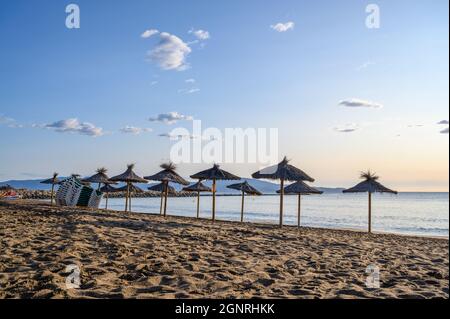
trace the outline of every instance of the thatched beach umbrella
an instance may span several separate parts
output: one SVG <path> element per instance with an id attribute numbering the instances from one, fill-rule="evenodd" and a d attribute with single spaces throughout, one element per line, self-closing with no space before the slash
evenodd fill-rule
<path id="1" fill-rule="evenodd" d="M 283 224 L 283 205 L 284 189 L 284 185 L 285 181 L 294 181 L 292 182 L 301 181 L 307 181 L 314 182 L 314 179 L 309 176 L 301 170 L 289 164 L 289 162 L 285 156 L 283 161 L 276 165 L 265 168 L 264 169 L 253 174 L 252 173 L 252 177 L 258 179 L 266 179 L 279 180 L 281 181 L 280 186 L 280 228 Z"/>
<path id="2" fill-rule="evenodd" d="M 111 178 L 110 181 L 117 182 L 125 182 L 126 184 L 126 197 L 125 208 L 125 212 L 128 210 L 128 206 L 130 189 L 130 185 L 132 185 L 132 183 L 147 183 L 147 180 L 144 179 L 135 174 L 133 170 L 134 166 L 134 164 L 128 164 L 127 166 L 127 170 L 123 173 L 117 176 Z"/>
<path id="3" fill-rule="evenodd" d="M 206 186 L 200 181 L 187 187 L 183 188 L 183 191 L 192 192 L 196 192 L 197 194 L 197 218 L 199 218 L 200 212 L 200 193 L 203 192 L 210 192 L 213 190 L 212 189 Z"/>
<path id="4" fill-rule="evenodd" d="M 90 177 L 83 179 L 82 182 L 91 183 L 97 183 L 98 185 L 98 190 L 100 189 L 102 184 L 108 185 L 106 184 L 111 184 L 116 183 L 111 181 L 110 181 L 108 176 L 106 175 L 107 169 L 103 167 L 96 170 L 96 174 Z"/>
<path id="5" fill-rule="evenodd" d="M 165 184 L 164 197 L 164 205 L 163 214 L 166 218 L 167 210 L 167 201 L 169 189 L 169 182 L 175 183 L 183 185 L 189 185 L 189 183 L 179 175 L 176 171 L 176 166 L 172 163 L 165 163 L 159 166 L 164 169 L 155 175 L 143 177 L 148 180 L 159 181 Z"/>
<path id="6" fill-rule="evenodd" d="M 112 182 L 105 184 L 104 186 L 100 188 L 100 191 L 106 194 L 105 199 L 106 199 L 105 208 L 107 211 L 108 209 L 108 203 L 109 193 L 121 192 L 116 188 L 115 188 L 112 186 L 111 185 Z"/>
<path id="7" fill-rule="evenodd" d="M 378 182 L 379 178 L 376 174 L 370 172 L 370 171 L 362 172 L 360 177 L 365 180 L 364 181 L 351 188 L 347 189 L 342 192 L 347 193 L 363 193 L 368 192 L 368 232 L 371 233 L 371 229 L 372 197 L 372 193 L 378 192 L 379 193 L 387 193 L 398 194 L 398 192 L 387 188 Z"/>
<path id="8" fill-rule="evenodd" d="M 301 181 L 298 181 L 284 188 L 284 193 L 287 194 L 297 194 L 298 196 L 298 221 L 297 226 L 300 227 L 301 205 L 301 196 L 304 195 L 319 194 L 323 194 L 323 192 L 313 187 L 312 187 Z"/>
<path id="9" fill-rule="evenodd" d="M 244 214 L 244 204 L 245 194 L 254 195 L 262 195 L 262 193 L 253 187 L 246 181 L 245 182 L 236 184 L 229 185 L 226 187 L 232 189 L 236 190 L 241 191 L 242 195 L 241 208 L 241 217 L 240 221 L 243 222 Z"/>
<path id="10" fill-rule="evenodd" d="M 101 189 L 102 184 L 107 185 L 112 184 L 116 184 L 116 182 L 112 182 L 106 174 L 107 173 L 107 169 L 103 167 L 104 168 L 101 168 L 97 169 L 96 174 L 88 178 L 82 180 L 82 182 L 89 183 L 98 183 L 98 187 L 97 189 L 101 191 L 102 187 Z M 107 209 L 108 198 L 109 192 L 105 192 L 106 196 L 105 195 L 106 201 L 106 205 L 105 209 Z M 112 189 L 116 190 L 115 188 Z M 106 190 L 108 190 L 107 187 Z"/>
<path id="11" fill-rule="evenodd" d="M 165 190 L 165 185 L 164 183 L 161 183 L 148 187 L 148 190 L 155 192 L 164 192 Z M 171 187 L 169 184 L 168 189 L 169 194 L 176 194 L 176 190 L 172 185 Z"/>
<path id="12" fill-rule="evenodd" d="M 240 177 L 234 175 L 221 169 L 219 165 L 215 164 L 211 169 L 205 170 L 191 176 L 191 178 L 201 180 L 212 180 L 212 192 L 213 196 L 212 201 L 212 221 L 215 222 L 215 213 L 216 191 L 216 180 L 240 180 Z"/>
<path id="13" fill-rule="evenodd" d="M 122 187 L 117 188 L 118 191 L 121 192 L 126 192 L 128 189 L 129 193 L 142 193 L 145 191 L 139 187 L 135 185 L 130 183 L 129 187 L 126 185 Z"/>
<path id="14" fill-rule="evenodd" d="M 159 183 L 148 188 L 148 190 L 161 193 L 160 194 L 161 201 L 160 204 L 160 215 L 162 215 L 163 211 L 163 204 L 165 189 L 165 183 Z M 175 188 L 169 185 L 168 188 L 168 193 L 171 194 L 176 194 L 176 192 Z"/>
<path id="15" fill-rule="evenodd" d="M 57 178 L 58 174 L 59 173 L 55 173 L 57 172 L 53 173 L 53 177 L 46 180 L 41 181 L 40 183 L 44 184 L 48 184 L 52 185 L 51 188 L 51 205 L 53 205 L 54 193 L 54 186 L 60 183 L 60 180 Z"/>

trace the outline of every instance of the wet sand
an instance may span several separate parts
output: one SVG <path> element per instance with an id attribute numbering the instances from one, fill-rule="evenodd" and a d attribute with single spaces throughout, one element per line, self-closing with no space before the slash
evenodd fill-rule
<path id="1" fill-rule="evenodd" d="M 0 202 L 0 298 L 259 298 L 449 298 L 449 239 L 427 238 L 382 234 L 369 234 L 353 231 L 286 227 L 280 230 L 276 226 L 219 222 L 189 218 L 129 213 L 72 208 L 52 207 L 45 203 L 22 200 L 14 202 Z M 366 287 L 366 269 L 370 264 L 380 268 L 380 289 Z M 71 265 L 80 268 L 80 288 L 67 288 L 66 279 L 74 274 Z"/>

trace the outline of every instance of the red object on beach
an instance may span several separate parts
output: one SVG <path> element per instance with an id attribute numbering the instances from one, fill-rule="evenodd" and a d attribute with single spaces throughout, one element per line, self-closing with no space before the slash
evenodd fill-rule
<path id="1" fill-rule="evenodd" d="M 18 195 L 16 191 L 12 190 L 11 191 L 7 191 L 1 194 L 0 193 L 0 198 L 7 199 L 17 199 L 18 197 Z"/>

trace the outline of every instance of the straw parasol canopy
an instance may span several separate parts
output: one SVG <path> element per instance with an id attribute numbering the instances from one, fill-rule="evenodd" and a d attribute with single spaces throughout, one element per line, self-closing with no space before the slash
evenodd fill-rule
<path id="1" fill-rule="evenodd" d="M 199 182 L 183 188 L 183 191 L 192 192 L 211 192 L 212 190 L 211 188 L 205 185 L 200 181 Z"/>
<path id="2" fill-rule="evenodd" d="M 115 182 L 110 181 L 108 176 L 106 175 L 107 171 L 107 169 L 103 167 L 96 170 L 96 174 L 88 178 L 82 180 L 82 182 L 91 183 L 98 183 L 98 187 L 97 189 L 101 191 L 102 187 L 101 189 L 102 184 L 106 185 L 113 184 L 118 184 Z M 105 192 L 106 194 L 106 204 L 105 209 L 107 209 L 108 200 L 108 196 L 109 192 Z"/>
<path id="3" fill-rule="evenodd" d="M 253 174 L 252 175 L 253 178 L 260 179 L 285 180 L 283 181 L 305 181 L 314 182 L 315 180 L 303 171 L 289 164 L 289 160 L 285 157 L 279 164 L 265 168 L 264 169 Z"/>
<path id="4" fill-rule="evenodd" d="M 163 169 L 163 170 L 154 175 L 143 177 L 147 180 L 159 181 L 164 182 L 170 182 L 179 184 L 184 185 L 189 185 L 189 182 L 187 181 L 179 175 L 176 171 L 176 165 L 170 162 L 171 163 L 164 163 L 159 166 Z"/>
<path id="5" fill-rule="evenodd" d="M 246 182 L 229 185 L 226 187 L 228 188 L 240 191 L 250 195 L 262 195 L 262 193 L 255 188 L 250 185 L 247 181 L 244 181 Z"/>
<path id="6" fill-rule="evenodd" d="M 243 222 L 244 218 L 244 206 L 245 194 L 253 195 L 257 195 L 258 196 L 263 194 L 255 188 L 250 185 L 246 180 L 245 182 L 236 184 L 229 185 L 226 187 L 232 189 L 236 190 L 241 191 L 242 195 L 241 208 L 241 220 L 239 221 Z"/>
<path id="7" fill-rule="evenodd" d="M 315 188 L 308 185 L 302 181 L 298 181 L 284 188 L 284 193 L 287 194 L 299 194 L 304 195 L 319 194 L 323 194 L 323 192 Z"/>
<path id="8" fill-rule="evenodd" d="M 139 175 L 135 174 L 133 170 L 135 165 L 133 164 L 128 164 L 127 166 L 127 170 L 123 173 L 114 177 L 110 178 L 110 181 L 117 182 L 125 182 L 127 187 L 126 194 L 125 211 L 129 210 L 128 209 L 128 204 L 130 201 L 130 208 L 131 206 L 131 201 L 129 188 L 132 183 L 147 183 L 147 180 L 138 176 Z"/>
<path id="9" fill-rule="evenodd" d="M 239 177 L 221 169 L 219 165 L 214 164 L 212 168 L 200 172 L 191 176 L 191 178 L 200 180 L 212 180 L 212 221 L 215 222 L 215 212 L 216 192 L 216 180 L 240 180 L 240 177 Z"/>
<path id="10" fill-rule="evenodd" d="M 182 189 L 184 190 L 182 191 L 192 192 L 196 192 L 197 194 L 197 218 L 199 218 L 200 212 L 200 193 L 203 192 L 210 192 L 213 190 L 212 189 L 206 186 L 200 181 L 198 182 Z"/>
<path id="11" fill-rule="evenodd" d="M 61 181 L 57 178 L 58 174 L 57 172 L 54 172 L 52 177 L 48 179 L 41 181 L 40 183 L 44 184 L 48 184 L 52 185 L 51 190 L 51 205 L 53 205 L 54 200 L 54 187 L 55 185 L 60 183 Z"/>
<path id="12" fill-rule="evenodd" d="M 364 192 L 373 193 L 377 192 L 380 193 L 387 193 L 398 194 L 398 192 L 387 188 L 378 182 L 379 178 L 375 173 L 372 173 L 369 169 L 369 171 L 361 173 L 360 178 L 365 180 L 355 186 L 351 188 L 347 189 L 342 192 L 347 193 L 366 193 Z"/>
<path id="13" fill-rule="evenodd" d="M 58 175 L 59 174 L 55 172 L 54 174 L 53 172 L 53 177 L 50 178 L 42 181 L 39 183 L 44 184 L 56 184 L 60 183 L 60 181 L 57 177 Z"/>
<path id="14" fill-rule="evenodd" d="M 284 189 L 284 185 L 285 181 L 305 181 L 314 182 L 314 179 L 308 175 L 303 171 L 289 164 L 289 160 L 285 157 L 279 164 L 265 168 L 262 170 L 252 174 L 252 177 L 258 179 L 266 179 L 279 180 L 281 181 L 280 186 L 280 228 L 283 224 L 283 205 Z"/>
<path id="15" fill-rule="evenodd" d="M 160 184 L 156 184 L 150 187 L 148 187 L 148 190 L 155 192 L 164 192 L 165 188 L 165 187 L 164 183 L 158 183 Z M 170 194 L 176 194 L 176 189 L 173 187 L 169 185 L 168 188 L 169 195 Z"/>
<path id="16" fill-rule="evenodd" d="M 214 164 L 213 167 L 207 170 L 202 171 L 191 176 L 191 178 L 195 179 L 204 180 L 240 180 L 240 177 L 239 177 L 228 172 L 224 170 L 222 170 L 218 164 Z"/>
<path id="17" fill-rule="evenodd" d="M 365 180 L 355 186 L 349 189 L 343 190 L 343 193 L 363 193 L 368 192 L 368 232 L 371 233 L 372 207 L 372 193 L 385 193 L 398 194 L 398 192 L 387 188 L 378 182 L 379 178 L 380 177 L 368 170 L 367 172 L 361 172 L 360 178 Z"/>
<path id="18" fill-rule="evenodd" d="M 130 193 L 142 193 L 145 191 L 143 190 L 137 186 L 133 184 L 130 184 L 129 187 L 126 185 L 122 187 L 116 189 L 120 192 L 124 192 L 128 191 Z"/>
<path id="19" fill-rule="evenodd" d="M 122 191 L 120 190 L 119 189 L 112 186 L 110 185 L 112 184 L 108 184 L 104 185 L 104 186 L 100 188 L 100 191 L 104 193 L 110 193 L 118 192 Z"/>
<path id="20" fill-rule="evenodd" d="M 90 177 L 86 178 L 82 180 L 83 182 L 92 183 L 98 183 L 98 189 L 100 189 L 102 183 L 106 185 L 109 184 L 114 184 L 115 182 L 110 181 L 108 176 L 106 175 L 107 171 L 107 169 L 103 167 L 96 170 L 96 174 Z"/>
<path id="21" fill-rule="evenodd" d="M 145 179 L 140 177 L 136 174 L 135 174 L 133 170 L 135 166 L 135 164 L 128 164 L 127 166 L 127 170 L 123 173 L 114 177 L 110 178 L 110 181 L 116 182 L 135 183 L 146 183 L 149 182 Z"/>
<path id="22" fill-rule="evenodd" d="M 287 194 L 297 194 L 298 196 L 298 221 L 297 226 L 300 227 L 301 203 L 301 196 L 304 195 L 319 194 L 323 194 L 323 192 L 315 188 L 308 185 L 302 181 L 298 181 L 284 188 L 284 193 Z M 279 193 L 279 191 L 276 192 Z"/>
<path id="23" fill-rule="evenodd" d="M 176 172 L 176 165 L 170 162 L 171 163 L 164 163 L 160 165 L 163 170 L 154 175 L 144 177 L 146 180 L 161 181 L 165 186 L 164 190 L 161 193 L 161 197 L 164 197 L 164 208 L 162 209 L 163 198 L 161 198 L 161 207 L 160 214 L 163 210 L 164 217 L 166 217 L 167 211 L 167 201 L 169 190 L 169 182 L 175 183 L 183 185 L 189 185 L 189 183 Z"/>

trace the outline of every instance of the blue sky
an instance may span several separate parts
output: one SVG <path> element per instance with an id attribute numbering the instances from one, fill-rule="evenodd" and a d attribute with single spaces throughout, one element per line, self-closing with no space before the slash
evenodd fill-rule
<path id="1" fill-rule="evenodd" d="M 448 132 L 448 124 L 436 124 L 449 119 L 448 66 L 448 2 L 443 0 L 345 1 L 86 1 L 72 1 L 80 7 L 81 29 L 65 28 L 67 1 L 18 1 L 2 2 L 0 14 L 0 130 L 1 136 L 0 179 L 44 177 L 54 172 L 89 174 L 100 165 L 108 167 L 111 174 L 120 173 L 128 162 L 135 162 L 139 173 L 148 175 L 158 169 L 158 165 L 169 158 L 170 139 L 159 136 L 178 126 L 190 127 L 190 121 L 182 120 L 173 125 L 148 119 L 172 112 L 202 120 L 203 127 L 279 128 L 279 157 L 285 154 L 297 165 L 316 178 L 318 186 L 349 186 L 354 183 L 360 170 L 370 168 L 378 172 L 386 183 L 401 190 L 448 190 Z M 380 7 L 380 29 L 367 29 L 365 6 L 375 2 Z M 227 169 L 246 177 L 260 167 L 252 164 L 224 164 Z M 170 38 L 166 42 L 175 55 L 167 57 L 168 50 L 149 56 L 164 40 L 165 35 Z M 178 169 L 187 176 L 208 165 L 182 165 Z M 287 26 L 290 21 L 294 28 L 281 32 L 270 27 L 280 23 Z M 141 134 L 127 134 L 120 131 L 127 126 L 142 129 Z M 142 37 L 144 31 L 156 29 L 158 33 L 146 38 Z M 359 102 L 361 107 L 349 107 L 339 102 Z M 171 69 L 163 69 L 166 61 L 180 65 Z M 78 122 L 57 122 L 77 118 Z M 370 107 L 370 102 L 383 107 Z M 191 52 L 183 55 L 183 47 Z"/>

